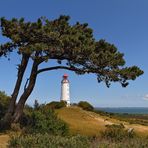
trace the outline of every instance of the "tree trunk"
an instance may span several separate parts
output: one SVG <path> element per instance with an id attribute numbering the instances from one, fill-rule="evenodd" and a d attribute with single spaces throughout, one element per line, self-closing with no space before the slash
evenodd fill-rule
<path id="1" fill-rule="evenodd" d="M 23 112 L 23 109 L 26 101 L 32 92 L 34 88 L 37 76 L 37 72 L 39 63 L 38 63 L 35 61 L 34 60 L 33 66 L 31 71 L 29 83 L 27 87 L 24 91 L 21 97 L 20 98 L 20 99 L 17 105 L 13 116 L 13 121 L 11 122 L 18 122 L 19 119 Z"/>
<path id="2" fill-rule="evenodd" d="M 22 81 L 26 68 L 28 64 L 29 59 L 29 55 L 27 54 L 23 54 L 22 57 L 21 63 L 18 68 L 18 72 L 17 79 L 13 93 L 12 92 L 10 103 L 7 111 L 2 121 L 4 126 L 9 123 L 11 122 L 12 115 L 15 109 L 16 100 L 21 86 Z"/>

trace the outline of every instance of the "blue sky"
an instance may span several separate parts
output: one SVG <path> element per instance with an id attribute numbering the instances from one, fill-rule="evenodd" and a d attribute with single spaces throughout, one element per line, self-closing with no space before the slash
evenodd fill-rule
<path id="1" fill-rule="evenodd" d="M 23 17 L 27 20 L 31 21 L 35 21 L 39 16 L 45 16 L 51 19 L 57 18 L 61 14 L 72 16 L 70 21 L 72 24 L 78 21 L 82 23 L 87 22 L 94 31 L 94 35 L 97 40 L 102 39 L 102 38 L 111 43 L 115 44 L 119 50 L 125 54 L 125 59 L 128 66 L 136 65 L 143 69 L 145 73 L 135 81 L 131 81 L 129 86 L 126 88 L 122 88 L 118 83 L 114 83 L 109 89 L 102 83 L 98 84 L 95 75 L 89 75 L 79 76 L 73 73 L 73 72 L 61 70 L 44 73 L 38 76 L 37 82 L 34 90 L 28 101 L 29 104 L 33 104 L 34 100 L 38 99 L 40 103 L 49 102 L 55 100 L 59 100 L 60 96 L 60 84 L 63 73 L 68 73 L 71 87 L 71 102 L 77 102 L 81 100 L 85 100 L 91 102 L 94 106 L 101 107 L 148 107 L 148 69 L 147 67 L 148 59 L 148 1 L 146 0 L 76 0 L 12 0 L 0 0 L 0 17 L 4 16 L 9 19 L 13 17 L 17 17 L 18 18 Z M 16 55 L 12 53 L 11 57 L 11 61 L 4 59 L 0 59 L 0 90 L 6 91 L 9 95 L 12 93 L 16 79 L 17 74 L 16 65 L 20 62 L 20 58 L 16 57 Z M 7 40 L 0 35 L 0 44 Z M 29 68 L 26 73 L 25 78 L 29 75 Z"/>

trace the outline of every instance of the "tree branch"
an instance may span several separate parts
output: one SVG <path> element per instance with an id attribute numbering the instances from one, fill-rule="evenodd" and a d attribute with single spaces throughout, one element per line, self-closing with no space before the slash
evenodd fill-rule
<path id="1" fill-rule="evenodd" d="M 60 66 L 56 66 L 54 67 L 50 67 L 41 69 L 37 71 L 37 74 L 47 71 L 60 69 L 71 70 L 71 71 L 80 72 L 88 73 L 92 71 L 81 69 L 80 69 L 73 67 Z"/>
<path id="2" fill-rule="evenodd" d="M 24 86 L 24 92 L 26 90 L 28 83 L 29 79 L 28 77 Z"/>

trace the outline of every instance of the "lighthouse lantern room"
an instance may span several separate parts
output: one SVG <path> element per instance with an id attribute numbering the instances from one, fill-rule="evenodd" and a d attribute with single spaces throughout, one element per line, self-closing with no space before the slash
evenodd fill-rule
<path id="1" fill-rule="evenodd" d="M 70 97 L 69 84 L 68 75 L 66 74 L 63 75 L 63 80 L 61 82 L 61 101 L 65 101 L 67 104 L 67 106 L 70 106 Z"/>

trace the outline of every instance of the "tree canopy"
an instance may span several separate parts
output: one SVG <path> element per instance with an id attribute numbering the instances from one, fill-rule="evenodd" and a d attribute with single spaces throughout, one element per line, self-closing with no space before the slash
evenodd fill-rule
<path id="1" fill-rule="evenodd" d="M 122 67 L 125 65 L 124 54 L 119 52 L 115 46 L 103 40 L 96 41 L 93 36 L 93 30 L 87 26 L 89 24 L 80 24 L 78 21 L 75 25 L 70 25 L 69 21 L 70 17 L 68 16 L 60 16 L 59 18 L 52 21 L 42 17 L 37 20 L 37 22 L 25 22 L 23 18 L 19 19 L 13 18 L 12 20 L 8 20 L 4 18 L 1 18 L 1 24 L 2 34 L 11 40 L 5 44 L 1 45 L 1 54 L 7 55 L 8 51 L 12 52 L 15 48 L 19 54 L 27 53 L 33 60 L 36 59 L 41 62 L 46 62 L 50 59 L 56 59 L 59 66 L 61 64 L 63 60 L 66 60 L 68 66 L 60 66 L 54 68 L 61 69 L 66 69 L 75 71 L 77 74 L 92 73 L 96 74 L 99 82 L 104 81 L 109 87 L 109 82 L 116 81 L 120 82 L 124 86 L 128 85 L 126 81 L 131 79 L 133 80 L 144 72 L 135 66 L 131 67 Z M 38 73 L 45 71 L 51 69 L 43 69 L 38 71 Z"/>
<path id="2" fill-rule="evenodd" d="M 69 21 L 71 17 L 67 16 L 61 16 L 54 20 L 50 20 L 44 17 L 39 18 L 36 22 L 25 21 L 24 18 L 18 19 L 14 18 L 10 20 L 3 18 L 0 19 L 0 24 L 2 35 L 8 38 L 9 42 L 4 43 L 6 44 L 1 44 L 0 49 L 0 56 L 6 56 L 15 50 L 22 58 L 22 60 L 18 68 L 18 76 L 15 88 L 12 95 L 13 105 L 14 106 L 20 87 L 29 59 L 33 60 L 32 68 L 30 76 L 26 83 L 24 87 L 24 91 L 20 99 L 16 108 L 11 109 L 11 113 L 18 109 L 23 108 L 24 104 L 29 96 L 33 90 L 36 81 L 37 75 L 43 72 L 53 70 L 62 69 L 74 71 L 77 74 L 81 75 L 87 73 L 93 73 L 97 78 L 98 82 L 105 82 L 108 88 L 112 82 L 119 82 L 125 88 L 128 84 L 128 80 L 134 80 L 144 72 L 136 66 L 126 67 L 125 65 L 124 54 L 119 52 L 115 45 L 109 43 L 103 39 L 99 40 L 95 39 L 93 35 L 93 30 L 89 27 L 87 23 L 82 24 L 78 22 L 72 25 Z M 51 67 L 47 67 L 40 69 L 39 66 L 41 63 L 50 61 L 51 60 L 56 60 L 58 65 Z"/>

